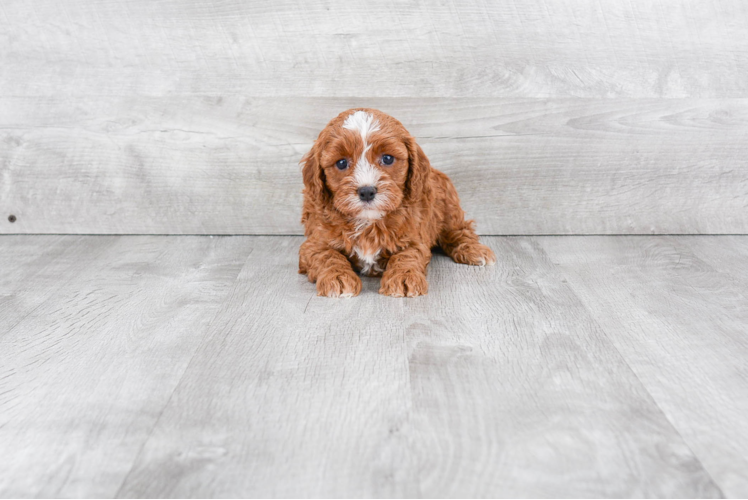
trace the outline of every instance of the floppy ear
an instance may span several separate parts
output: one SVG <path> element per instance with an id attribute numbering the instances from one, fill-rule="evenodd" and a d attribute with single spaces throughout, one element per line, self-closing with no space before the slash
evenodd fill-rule
<path id="1" fill-rule="evenodd" d="M 421 198 L 428 189 L 428 181 L 431 169 L 430 162 L 421 148 L 416 142 L 414 138 L 410 137 L 405 143 L 409 153 L 409 166 L 408 177 L 406 181 L 405 194 L 406 201 L 413 201 Z"/>
<path id="2" fill-rule="evenodd" d="M 317 143 L 301 158 L 303 180 L 306 192 L 313 200 L 325 203 L 329 202 L 329 192 L 326 186 L 324 170 L 320 167 Z"/>

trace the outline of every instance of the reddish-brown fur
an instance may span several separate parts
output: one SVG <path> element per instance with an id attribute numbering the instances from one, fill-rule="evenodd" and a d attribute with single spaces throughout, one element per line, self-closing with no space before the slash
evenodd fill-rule
<path id="1" fill-rule="evenodd" d="M 311 282 L 316 282 L 318 294 L 325 296 L 351 296 L 360 294 L 362 282 L 355 271 L 369 267 L 368 275 L 382 275 L 380 293 L 397 297 L 422 295 L 427 293 L 426 269 L 431 257 L 431 249 L 438 245 L 456 262 L 474 265 L 494 264 L 495 256 L 491 249 L 479 243 L 472 221 L 466 221 L 456 190 L 448 177 L 432 167 L 420 147 L 399 121 L 377 110 L 361 108 L 345 111 L 332 120 L 319 135 L 312 148 L 303 158 L 304 199 L 302 219 L 307 239 L 300 247 L 299 272 L 306 274 Z M 365 157 L 379 172 L 380 177 L 376 184 L 381 218 L 363 218 L 356 193 L 355 169 L 364 150 L 364 140 L 359 132 L 343 128 L 344 120 L 357 110 L 372 114 L 379 124 L 379 130 L 368 135 L 367 141 L 371 146 Z M 341 172 L 334 163 L 341 159 L 349 159 L 350 166 Z M 377 255 L 376 264 L 367 266 L 360 256 Z M 392 166 L 385 166 L 380 157 L 386 154 L 396 157 Z"/>

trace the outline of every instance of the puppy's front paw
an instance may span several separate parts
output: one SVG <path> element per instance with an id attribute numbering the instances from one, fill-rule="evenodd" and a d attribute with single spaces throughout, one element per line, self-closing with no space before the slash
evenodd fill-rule
<path id="1" fill-rule="evenodd" d="M 348 298 L 359 295 L 362 288 L 362 283 L 359 277 L 351 270 L 347 271 L 332 271 L 323 273 L 317 278 L 316 285 L 317 291 L 319 296 Z"/>
<path id="2" fill-rule="evenodd" d="M 479 266 L 492 265 L 496 263 L 496 258 L 494 253 L 488 246 L 478 243 L 469 243 L 458 246 L 452 253 L 451 256 L 454 261 L 458 263 Z"/>
<path id="3" fill-rule="evenodd" d="M 383 275 L 381 281 L 380 294 L 396 297 L 414 297 L 427 294 L 428 290 L 428 284 L 425 274 L 419 271 L 411 270 L 387 270 Z"/>

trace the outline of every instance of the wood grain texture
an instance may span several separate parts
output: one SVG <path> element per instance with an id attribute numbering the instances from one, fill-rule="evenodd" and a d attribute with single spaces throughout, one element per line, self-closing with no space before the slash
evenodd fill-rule
<path id="1" fill-rule="evenodd" d="M 485 238 L 500 258 L 493 276 L 483 276 L 484 269 L 460 267 L 443 258 L 444 267 L 436 267 L 430 279 L 445 291 L 426 300 L 411 342 L 411 381 L 414 397 L 413 429 L 418 429 L 423 472 L 424 496 L 457 497 L 549 497 L 554 496 L 587 497 L 668 496 L 700 491 L 697 495 L 720 495 L 713 483 L 702 475 L 701 468 L 660 412 L 582 304 L 572 292 L 533 238 Z M 655 450 L 668 449 L 664 456 Z"/>
<path id="2" fill-rule="evenodd" d="M 698 0 L 603 2 L 596 0 L 540 0 L 413 2 L 369 2 L 362 0 L 248 2 L 179 0 L 155 3 L 148 0 L 96 2 L 81 0 L 12 0 L 1 3 L 0 86 L 4 95 L 51 96 L 211 94 L 224 95 L 282 96 L 583 97 L 748 97 L 748 11 L 743 0 L 702 1 Z"/>
<path id="3" fill-rule="evenodd" d="M 64 266 L 70 255 L 45 250 L 49 238 L 2 237 L 12 244 L 6 251 L 39 256 L 19 265 L 29 270 L 10 290 L 21 289 L 29 296 L 34 292 L 46 300 L 32 309 L 26 309 L 23 319 L 3 330 L 0 339 L 0 461 L 0 495 L 4 497 L 113 497 L 191 358 L 208 325 L 250 251 L 246 241 L 199 237 L 75 238 L 78 261 L 86 266 Z M 57 268 L 59 285 L 54 294 L 48 294 L 49 271 Z M 30 299 L 10 304 L 16 307 L 31 308 L 36 303 Z M 38 266 L 36 260 L 51 259 L 48 266 Z"/>
<path id="4" fill-rule="evenodd" d="M 600 237 L 484 238 L 500 259 L 495 267 L 483 269 L 457 265 L 437 254 L 429 270 L 430 295 L 404 301 L 379 296 L 377 279 L 365 278 L 362 296 L 347 301 L 316 298 L 313 286 L 295 272 L 298 237 L 150 237 L 0 236 L 3 255 L 0 356 L 0 496 L 306 496 L 405 497 L 568 496 L 745 497 L 748 481 L 746 342 L 747 237 Z"/>
<path id="5" fill-rule="evenodd" d="M 272 98 L 178 96 L 174 97 L 0 98 L 0 204 L 2 208 L 1 233 L 300 234 L 301 178 L 298 162 L 329 119 L 350 106 L 373 106 L 398 117 L 418 139 L 435 167 L 451 175 L 470 217 L 476 218 L 480 234 L 711 234 L 748 232 L 748 99 L 582 99 Z M 18 217 L 14 225 L 5 220 L 10 212 Z"/>
<path id="6" fill-rule="evenodd" d="M 2 267 L 0 267 L 0 339 L 10 332 L 18 323 L 36 311 L 38 307 L 55 295 L 80 273 L 84 272 L 94 262 L 115 242 L 117 238 L 98 238 L 94 239 L 75 236 L 40 236 L 36 238 L 29 238 L 25 236 L 4 236 L 0 241 L 0 255 L 2 255 Z"/>
<path id="7" fill-rule="evenodd" d="M 745 416 L 748 412 L 748 374 L 745 361 L 748 357 L 748 297 L 746 293 L 748 260 L 747 236 L 723 238 L 689 237 L 543 238 L 541 244 L 568 280 L 570 285 L 684 439 L 726 496 L 739 498 L 748 495 L 748 429 Z"/>
<path id="8" fill-rule="evenodd" d="M 298 238 L 261 237 L 223 308 L 211 326 L 211 333 L 194 357 L 118 494 L 123 497 L 230 496 L 314 497 L 593 496 L 720 496 L 718 489 L 617 352 L 533 240 L 488 239 L 500 258 L 497 267 L 482 269 L 457 265 L 437 255 L 430 270 L 430 295 L 407 301 L 377 295 L 377 280 L 365 278 L 362 296 L 348 301 L 316 297 L 314 287 L 295 273 Z"/>
<path id="9" fill-rule="evenodd" d="M 396 429 L 407 418 L 410 408 L 407 354 L 403 341 L 404 327 L 386 313 L 401 309 L 401 305 L 375 293 L 367 282 L 368 305 L 350 301 L 324 301 L 304 276 L 297 275 L 297 253 L 301 238 L 258 237 L 253 252 L 221 312 L 213 323 L 211 338 L 205 342 L 149 439 L 117 496 L 297 496 L 337 496 L 341 492 L 356 492 L 356 496 L 414 496 L 417 487 L 409 455 Z"/>
<path id="10" fill-rule="evenodd" d="M 688 245 L 688 249 L 694 257 L 700 259 L 713 268 L 720 271 L 733 282 L 736 288 L 748 287 L 748 268 L 745 264 L 748 259 L 748 239 L 743 235 L 733 235 L 718 239 L 704 238 L 690 238 L 685 240 Z"/>

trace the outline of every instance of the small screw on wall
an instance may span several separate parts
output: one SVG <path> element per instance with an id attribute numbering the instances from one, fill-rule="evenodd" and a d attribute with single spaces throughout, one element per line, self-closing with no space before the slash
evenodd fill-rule
<path id="1" fill-rule="evenodd" d="M 11 223 L 15 223 L 17 219 L 18 218 L 14 215 L 12 214 L 8 216 L 8 221 Z"/>

